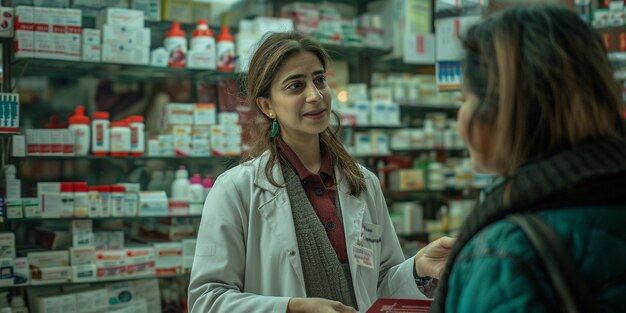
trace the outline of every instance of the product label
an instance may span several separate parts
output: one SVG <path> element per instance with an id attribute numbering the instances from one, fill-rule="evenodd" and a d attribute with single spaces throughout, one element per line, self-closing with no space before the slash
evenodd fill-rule
<path id="1" fill-rule="evenodd" d="M 99 148 L 105 147 L 104 146 L 104 125 L 100 124 L 96 124 L 95 130 L 96 138 L 95 146 Z"/>
<path id="2" fill-rule="evenodd" d="M 130 128 L 131 134 L 131 149 L 135 149 L 138 148 L 139 143 L 138 142 L 138 130 L 136 127 L 132 127 Z"/>

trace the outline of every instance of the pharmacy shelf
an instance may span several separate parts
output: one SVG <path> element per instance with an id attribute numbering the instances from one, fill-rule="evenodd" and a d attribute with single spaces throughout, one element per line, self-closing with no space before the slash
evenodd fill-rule
<path id="1" fill-rule="evenodd" d="M 622 68 L 626 66 L 626 52 L 609 52 L 607 56 L 609 61 L 610 61 L 615 68 Z"/>
<path id="2" fill-rule="evenodd" d="M 186 272 L 186 273 L 169 274 L 157 275 L 140 275 L 131 277 L 111 278 L 106 278 L 90 280 L 82 280 L 78 282 L 74 282 L 70 281 L 62 282 L 54 281 L 56 282 L 39 282 L 35 284 L 29 284 L 28 286 L 38 287 L 36 286 L 65 285 L 84 284 L 88 283 L 91 284 L 117 282 L 129 281 L 134 280 L 151 279 L 155 278 L 159 279 L 176 278 L 189 277 L 191 273 Z M 23 286 L 17 286 L 20 287 L 25 287 Z"/>
<path id="3" fill-rule="evenodd" d="M 465 199 L 475 199 L 481 189 L 471 188 L 466 189 L 457 189 L 435 190 L 404 191 L 390 191 L 388 190 L 384 191 L 385 198 L 392 201 L 416 201 L 428 199 L 456 199 L 460 198 Z"/>
<path id="4" fill-rule="evenodd" d="M 225 156 L 216 155 L 206 156 L 150 156 L 146 155 L 142 156 L 97 156 L 89 155 L 85 156 L 57 155 L 29 155 L 27 156 L 13 156 L 14 158 L 46 160 L 109 160 L 107 161 L 116 160 L 191 160 L 203 160 L 205 161 L 210 160 L 231 161 L 235 161 L 241 158 L 241 155 Z"/>
<path id="5" fill-rule="evenodd" d="M 352 129 L 355 131 L 377 130 L 396 130 L 406 128 L 408 128 L 408 126 L 402 125 L 342 125 L 342 128 L 347 129 Z"/>
<path id="6" fill-rule="evenodd" d="M 481 16 L 486 8 L 482 5 L 478 4 L 471 4 L 463 6 L 442 5 L 436 8 L 435 15 L 435 19 L 442 18 L 456 17 L 463 16 L 469 16 L 467 15 L 476 16 Z"/>
<path id="7" fill-rule="evenodd" d="M 418 101 L 413 102 L 407 101 L 400 101 L 400 109 L 401 115 L 410 114 L 421 114 L 431 112 L 454 113 L 458 111 L 460 107 L 460 104 L 448 103 L 425 103 Z"/>
<path id="8" fill-rule="evenodd" d="M 21 58 L 12 63 L 12 70 L 15 75 L 34 76 L 41 76 L 65 78 L 70 77 L 94 77 L 102 79 L 109 79 L 118 81 L 159 80 L 182 78 L 187 78 L 199 81 L 215 81 L 225 79 L 233 79 L 239 77 L 238 73 L 214 71 L 215 70 L 199 70 L 183 68 L 155 67 L 144 65 L 133 65 L 106 63 L 75 61 L 57 60 L 33 58 Z"/>
<path id="9" fill-rule="evenodd" d="M 137 220 L 155 218 L 159 219 L 162 218 L 199 218 L 203 215 L 199 214 L 186 214 L 184 215 L 159 215 L 139 216 L 105 217 L 56 217 L 52 218 L 42 217 L 32 217 L 10 218 L 6 218 L 6 221 L 12 222 L 13 221 L 36 221 L 59 220 L 114 220 L 118 219 L 131 220 Z"/>
<path id="10" fill-rule="evenodd" d="M 464 148 L 450 149 L 452 148 L 414 148 L 412 149 L 391 149 L 393 155 L 416 155 L 426 153 L 435 152 L 439 153 L 458 154 L 462 154 L 468 151 Z"/>

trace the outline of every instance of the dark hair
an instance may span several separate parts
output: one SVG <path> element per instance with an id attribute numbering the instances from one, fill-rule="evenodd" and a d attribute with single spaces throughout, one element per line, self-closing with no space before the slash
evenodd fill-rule
<path id="1" fill-rule="evenodd" d="M 279 150 L 275 140 L 270 139 L 270 132 L 272 120 L 263 113 L 257 105 L 257 98 L 262 97 L 270 98 L 270 91 L 272 82 L 278 70 L 290 56 L 304 51 L 312 53 L 318 58 L 324 69 L 327 68 L 329 57 L 327 53 L 321 45 L 305 35 L 297 32 L 287 32 L 283 33 L 272 33 L 267 36 L 256 50 L 250 62 L 248 73 L 245 78 L 246 100 L 250 106 L 253 114 L 250 136 L 252 146 L 250 151 L 244 157 L 245 161 L 259 156 L 267 150 L 270 154 L 269 161 L 264 169 L 269 180 L 273 185 L 278 186 L 272 174 L 272 168 L 277 162 L 279 158 Z M 320 143 L 331 153 L 333 160 L 341 173 L 345 176 L 350 187 L 350 193 L 356 195 L 365 190 L 365 179 L 357 164 L 344 147 L 337 130 L 329 127 L 320 134 Z"/>
<path id="2" fill-rule="evenodd" d="M 558 5 L 541 5 L 535 4 L 512 7 L 488 17 L 469 28 L 462 41 L 465 49 L 464 68 L 464 87 L 478 97 L 478 104 L 468 124 L 469 138 L 472 138 L 472 130 L 476 122 L 497 131 L 494 150 L 498 173 L 508 175 L 525 162 L 546 157 L 588 140 L 624 134 L 624 127 L 621 115 L 620 93 L 618 85 L 613 77 L 604 46 L 596 32 L 573 12 Z"/>

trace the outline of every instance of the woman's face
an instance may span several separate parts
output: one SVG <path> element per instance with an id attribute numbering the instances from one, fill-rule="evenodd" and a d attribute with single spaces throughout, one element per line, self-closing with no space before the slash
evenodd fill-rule
<path id="1" fill-rule="evenodd" d="M 494 128 L 483 124 L 476 118 L 472 126 L 472 139 L 469 131 L 471 116 L 478 106 L 478 98 L 475 94 L 468 90 L 463 90 L 463 103 L 457 114 L 459 134 L 468 147 L 473 167 L 476 172 L 487 174 L 497 174 L 494 153 Z"/>
<path id="2" fill-rule="evenodd" d="M 287 58 L 278 70 L 272 82 L 269 98 L 259 97 L 257 103 L 264 114 L 273 119 L 278 119 L 281 137 L 289 144 L 295 142 L 307 142 L 316 137 L 329 126 L 331 110 L 331 100 L 330 91 L 326 81 L 325 71 L 320 61 L 316 55 L 310 52 L 300 52 Z"/>

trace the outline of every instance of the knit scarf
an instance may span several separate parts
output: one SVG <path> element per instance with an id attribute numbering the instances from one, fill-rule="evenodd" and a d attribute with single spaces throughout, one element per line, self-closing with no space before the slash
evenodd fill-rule
<path id="1" fill-rule="evenodd" d="M 281 166 L 291 207 L 303 271 L 307 297 L 318 297 L 338 301 L 346 305 L 357 308 L 352 281 L 349 264 L 341 264 L 327 236 L 326 231 L 308 199 L 297 174 L 289 166 Z"/>
<path id="2" fill-rule="evenodd" d="M 437 289 L 431 312 L 445 312 L 446 295 L 448 290 L 448 280 L 454 266 L 455 260 L 465 245 L 478 233 L 487 226 L 504 218 L 510 214 L 522 212 L 535 212 L 540 210 L 566 208 L 576 206 L 626 203 L 626 193 L 623 188 L 626 184 L 626 138 L 610 138 L 599 141 L 586 143 L 524 167 L 509 177 L 486 196 L 485 200 L 472 211 L 461 228 L 456 242 L 451 251 Z"/>

